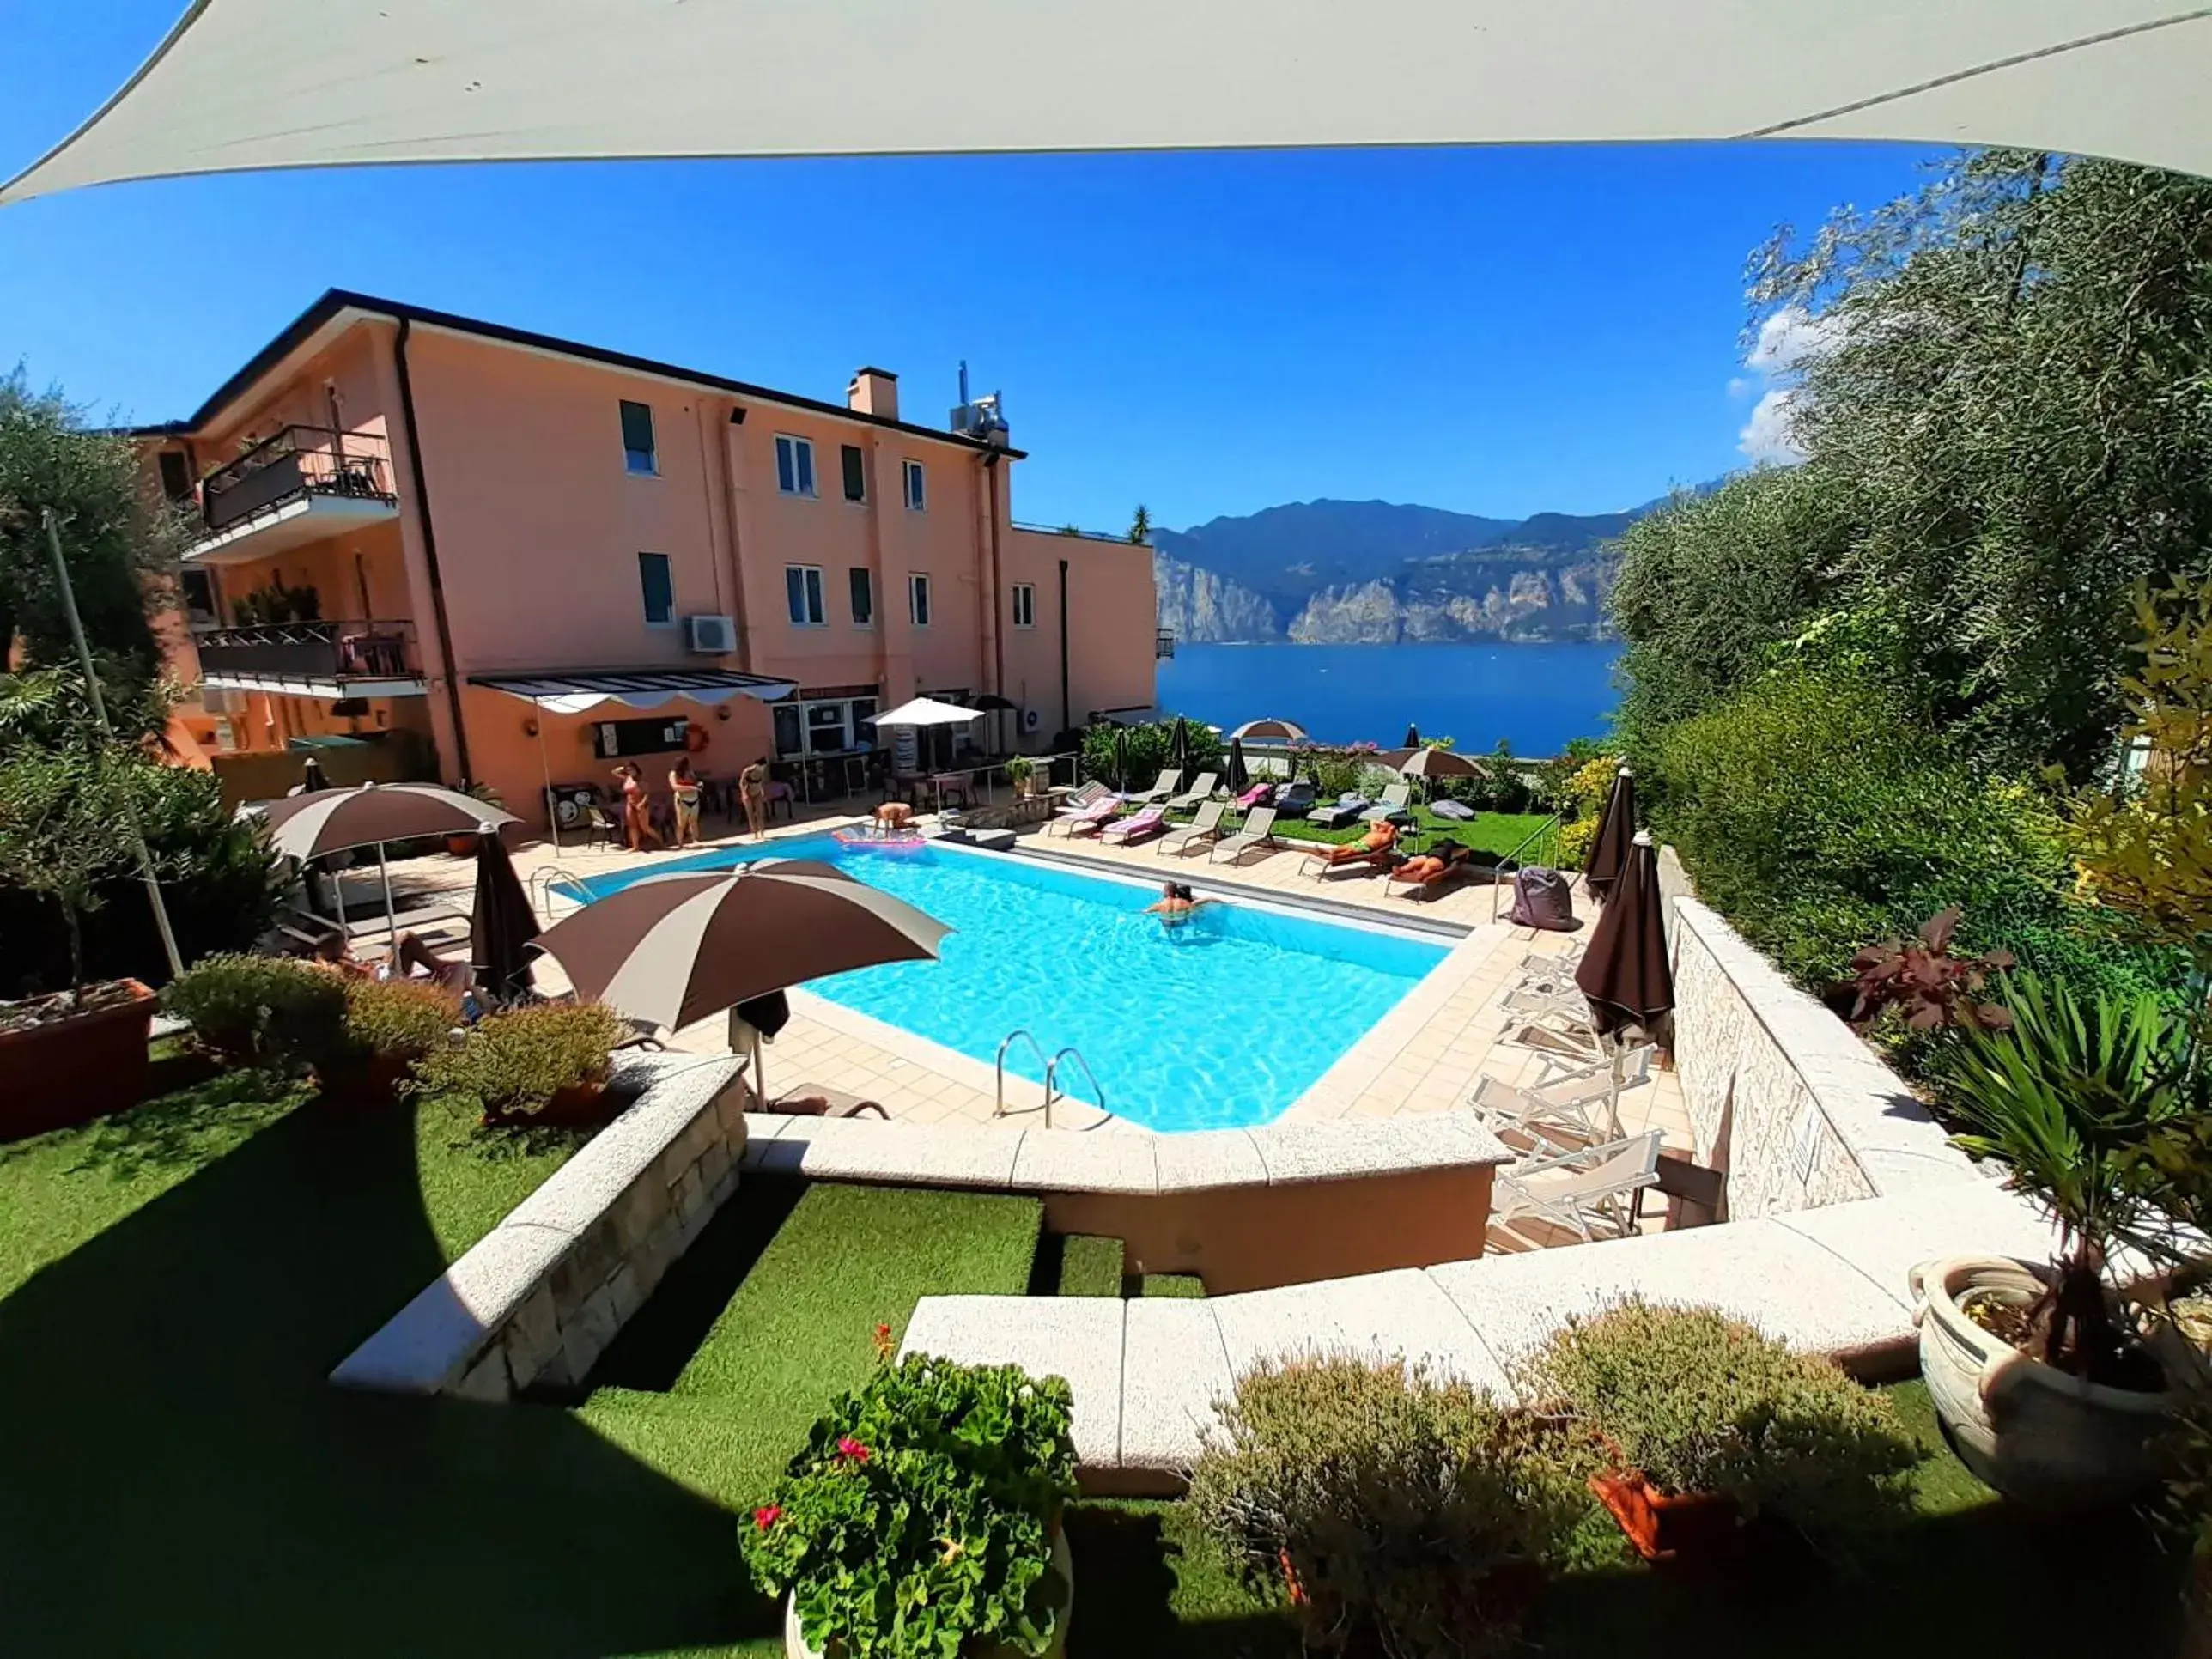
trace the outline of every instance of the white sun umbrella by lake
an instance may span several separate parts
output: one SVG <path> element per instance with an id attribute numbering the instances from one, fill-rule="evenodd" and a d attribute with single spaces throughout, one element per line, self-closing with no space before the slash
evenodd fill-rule
<path id="1" fill-rule="evenodd" d="M 257 810 L 274 851 L 303 862 L 343 850 L 375 845 L 392 949 L 398 948 L 396 915 L 385 849 L 387 842 L 436 836 L 490 833 L 519 820 L 512 814 L 480 799 L 434 785 L 414 783 L 383 784 L 370 782 L 351 788 L 319 790 L 268 803 Z"/>
<path id="2" fill-rule="evenodd" d="M 957 706 L 927 697 L 918 697 L 891 710 L 873 716 L 872 723 L 879 727 L 908 727 L 917 728 L 963 725 L 982 718 L 982 711 Z M 938 786 L 938 804 L 940 815 L 942 811 L 942 785 Z"/>

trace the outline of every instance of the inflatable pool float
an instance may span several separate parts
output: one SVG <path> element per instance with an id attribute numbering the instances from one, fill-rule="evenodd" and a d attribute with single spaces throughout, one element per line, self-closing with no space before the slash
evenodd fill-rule
<path id="1" fill-rule="evenodd" d="M 927 845 L 926 840 L 919 832 L 909 830 L 880 833 L 870 827 L 848 827 L 832 831 L 832 838 L 843 846 L 881 851 L 908 851 L 919 849 Z"/>

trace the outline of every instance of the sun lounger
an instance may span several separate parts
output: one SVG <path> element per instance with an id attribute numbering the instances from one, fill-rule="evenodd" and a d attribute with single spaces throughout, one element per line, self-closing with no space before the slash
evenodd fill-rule
<path id="1" fill-rule="evenodd" d="M 1374 822 L 1382 820 L 1407 811 L 1410 796 L 1410 786 L 1403 782 L 1385 787 L 1380 799 L 1360 815 L 1364 821 Z"/>
<path id="2" fill-rule="evenodd" d="M 1172 831 L 1163 837 L 1156 849 L 1157 854 L 1173 851 L 1180 854 L 1194 842 L 1214 840 L 1223 833 L 1220 827 L 1225 807 L 1224 802 L 1210 801 L 1200 806 L 1190 824 Z"/>
<path id="3" fill-rule="evenodd" d="M 1368 836 L 1359 842 L 1313 848 L 1305 854 L 1308 863 L 1317 880 L 1334 870 L 1362 866 L 1370 869 L 1388 868 L 1395 856 L 1397 830 L 1386 821 L 1370 831 Z"/>
<path id="4" fill-rule="evenodd" d="M 1308 820 L 1318 826 L 1328 829 L 1341 828 L 1358 821 L 1373 803 L 1366 798 L 1354 792 L 1340 796 L 1334 803 L 1316 807 L 1307 814 Z"/>
<path id="5" fill-rule="evenodd" d="M 1647 1080 L 1652 1051 L 1650 1045 L 1643 1045 L 1620 1056 L 1620 1071 L 1616 1082 L 1612 1054 L 1587 1059 L 1543 1054 L 1539 1078 L 1518 1088 L 1486 1076 L 1479 1079 L 1471 1103 L 1492 1129 L 1519 1127 L 1540 1135 L 1547 1123 L 1571 1132 L 1577 1139 L 1586 1142 L 1616 1139 L 1620 1136 L 1619 1094 Z"/>
<path id="6" fill-rule="evenodd" d="M 1152 805 L 1132 815 L 1102 827 L 1098 836 L 1101 842 L 1128 845 L 1162 833 L 1166 826 L 1166 807 L 1163 805 Z"/>
<path id="7" fill-rule="evenodd" d="M 1209 853 L 1209 863 L 1226 854 L 1233 860 L 1239 858 L 1246 852 L 1262 848 L 1272 848 L 1279 845 L 1273 835 L 1273 826 L 1277 816 L 1275 809 L 1261 807 L 1252 811 L 1237 833 L 1218 840 Z"/>
<path id="8" fill-rule="evenodd" d="M 1306 817 L 1316 800 L 1316 788 L 1310 781 L 1297 781 L 1279 788 L 1272 803 L 1278 817 L 1296 819 Z"/>
<path id="9" fill-rule="evenodd" d="M 1268 802 L 1275 792 L 1276 786 L 1271 782 L 1263 781 L 1253 784 L 1243 793 L 1236 797 L 1234 805 L 1240 813 L 1248 812 L 1255 807 Z"/>
<path id="10" fill-rule="evenodd" d="M 1122 799 L 1129 804 L 1146 805 L 1164 800 L 1180 787 L 1182 775 L 1178 769 L 1164 769 L 1159 773 L 1153 787 L 1149 791 L 1127 794 Z"/>
<path id="11" fill-rule="evenodd" d="M 1218 781 L 1218 775 L 1212 772 L 1205 772 L 1199 775 L 1189 789 L 1176 796 L 1165 804 L 1172 810 L 1193 809 L 1212 797 Z"/>
<path id="12" fill-rule="evenodd" d="M 1662 1133 L 1655 1132 L 1574 1151 L 1523 1159 L 1497 1170 L 1492 1224 L 1505 1227 L 1520 1221 L 1538 1220 L 1572 1232 L 1586 1243 L 1601 1236 L 1625 1237 L 1632 1224 L 1632 1194 L 1656 1183 Z"/>
<path id="13" fill-rule="evenodd" d="M 1058 812 L 1047 826 L 1048 832 L 1056 824 L 1067 836 L 1101 830 L 1118 813 L 1120 804 L 1115 797 L 1109 794 L 1081 808 Z"/>
<path id="14" fill-rule="evenodd" d="M 1463 878 L 1476 866 L 1471 849 L 1455 843 L 1445 843 L 1440 854 L 1413 858 L 1387 873 L 1387 885 L 1404 885 L 1410 897 L 1425 898 L 1452 882 Z"/>
<path id="15" fill-rule="evenodd" d="M 1065 799 L 1065 807 L 1078 808 L 1089 805 L 1099 799 L 1113 798 L 1114 792 L 1102 781 L 1093 780 L 1085 782 L 1069 792 Z"/>

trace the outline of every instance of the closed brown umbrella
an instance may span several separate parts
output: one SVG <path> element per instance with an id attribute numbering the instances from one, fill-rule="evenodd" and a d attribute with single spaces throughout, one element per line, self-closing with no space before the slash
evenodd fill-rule
<path id="1" fill-rule="evenodd" d="M 586 905 L 544 932 L 533 947 L 557 960 L 580 997 L 603 1003 L 633 1018 L 673 1030 L 801 981 L 884 963 L 935 957 L 948 927 L 912 906 L 819 861 L 765 860 L 734 870 L 692 872 L 643 878 Z"/>
<path id="2" fill-rule="evenodd" d="M 1648 832 L 1638 832 L 1629 848 L 1626 864 L 1575 973 L 1576 983 L 1589 1000 L 1596 1030 L 1610 1037 L 1633 1024 L 1648 1036 L 1675 1003 L 1668 953 L 1655 847 Z"/>
<path id="3" fill-rule="evenodd" d="M 1620 767 L 1600 814 L 1597 830 L 1585 857 L 1583 878 L 1586 890 L 1601 901 L 1608 896 L 1623 872 L 1637 829 L 1632 770 L 1625 764 Z"/>
<path id="4" fill-rule="evenodd" d="M 477 836 L 477 879 L 471 920 L 471 958 L 477 985 L 492 1000 L 504 1003 L 520 994 L 529 983 L 528 945 L 540 933 L 539 924 L 503 842 L 495 833 Z"/>

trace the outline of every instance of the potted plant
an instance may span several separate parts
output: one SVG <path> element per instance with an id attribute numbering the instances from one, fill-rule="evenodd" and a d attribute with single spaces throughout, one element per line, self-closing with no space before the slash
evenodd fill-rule
<path id="1" fill-rule="evenodd" d="M 410 1087 L 416 1092 L 455 1098 L 474 1107 L 485 1127 L 592 1124 L 604 1120 L 611 1049 L 629 1034 L 625 1024 L 613 1011 L 595 1003 L 542 1003 L 490 1014 L 477 1022 L 459 1044 L 434 1049 L 415 1063 Z"/>
<path id="2" fill-rule="evenodd" d="M 1860 1529 L 1903 1502 L 1902 1478 L 1921 1457 L 1884 1399 L 1863 1389 L 1829 1362 L 1802 1354 L 1712 1308 L 1661 1308 L 1632 1297 L 1591 1318 L 1571 1321 L 1526 1362 L 1520 1383 L 1527 1397 L 1559 1403 L 1604 1438 L 1613 1466 L 1592 1476 L 1589 1486 L 1646 1560 L 1707 1558 L 1731 1545 L 1740 1521 L 1769 1516 L 1815 1538 Z"/>
<path id="3" fill-rule="evenodd" d="M 55 902 L 64 917 L 71 985 L 64 993 L 0 1006 L 0 1139 L 17 1138 L 124 1109 L 143 1098 L 148 1079 L 154 993 L 135 979 L 89 983 L 85 968 L 83 922 L 101 904 L 103 884 L 134 866 L 138 849 L 131 832 L 131 768 L 148 763 L 106 744 L 81 750 L 22 748 L 0 765 L 0 881 Z"/>
<path id="4" fill-rule="evenodd" d="M 2161 1475 L 2170 1418 L 2200 1378 L 2196 1355 L 2169 1324 L 2124 1303 L 2107 1277 L 2116 1250 L 2126 1243 L 2156 1246 L 2169 1221 L 2161 1202 L 2170 1191 L 2149 1156 L 2165 1135 L 2203 1120 L 2205 1087 L 2192 1066 L 2191 1020 L 2151 994 L 2078 996 L 2065 984 L 2021 973 L 2005 988 L 2012 1022 L 2006 1029 L 1968 1028 L 1929 1062 L 1940 1106 L 1966 1127 L 1955 1141 L 1971 1154 L 2004 1164 L 2009 1188 L 2032 1199 L 2057 1224 L 2059 1253 L 2048 1266 L 2029 1266 L 2007 1257 L 1955 1257 L 1914 1269 L 1922 1368 L 1943 1428 L 1968 1468 L 2006 1496 L 2051 1505 L 2084 1505 L 2137 1496 Z"/>
<path id="5" fill-rule="evenodd" d="M 462 1018 L 459 997 L 446 987 L 424 981 L 357 979 L 345 983 L 343 1018 L 337 1039 L 314 1063 L 318 1081 L 325 1101 L 349 1107 L 372 1109 L 392 1104 L 398 1086 L 416 1062 L 444 1046 Z"/>
<path id="6" fill-rule="evenodd" d="M 189 1024 L 196 1044 L 221 1061 L 235 1066 L 289 1062 L 314 1063 L 338 1042 L 345 1018 L 346 983 L 335 971 L 313 963 L 225 952 L 202 958 L 167 987 L 161 998 L 165 1010 Z"/>
<path id="7" fill-rule="evenodd" d="M 1568 1415 L 1505 1405 L 1462 1382 L 1435 1380 L 1417 1369 L 1334 1357 L 1262 1365 L 1240 1377 L 1194 1468 L 1188 1504 L 1194 1516 L 1256 1588 L 1282 1584 L 1310 1646 L 1387 1654 L 1485 1653 L 1510 1644 L 1547 1571 L 1567 1559 L 1590 1504 L 1583 1480 L 1601 1462 L 1596 1439 Z"/>
<path id="8" fill-rule="evenodd" d="M 1027 799 L 1035 793 L 1036 763 L 1030 757 L 1017 755 L 1008 758 L 1005 764 L 1006 775 L 1018 799 Z"/>
<path id="9" fill-rule="evenodd" d="M 447 836 L 446 845 L 450 855 L 459 858 L 473 857 L 477 851 L 479 836 L 472 833 L 459 833 Z M 503 800 L 500 794 L 489 785 L 478 783 L 469 786 L 465 792 L 471 798 L 483 802 L 493 807 L 503 809 Z"/>
<path id="10" fill-rule="evenodd" d="M 866 1387 L 834 1401 L 769 1497 L 740 1528 L 743 1554 L 754 1577 L 770 1595 L 787 1596 L 785 1646 L 789 1659 L 901 1659 L 914 1653 L 976 1659 L 1055 1659 L 1065 1653 L 1073 1602 L 1073 1565 L 1060 1518 L 1075 1490 L 1071 1392 L 1064 1378 L 1033 1378 L 1016 1366 L 967 1366 L 922 1355 L 889 1364 L 890 1332 L 878 1328 L 882 1366 Z"/>

